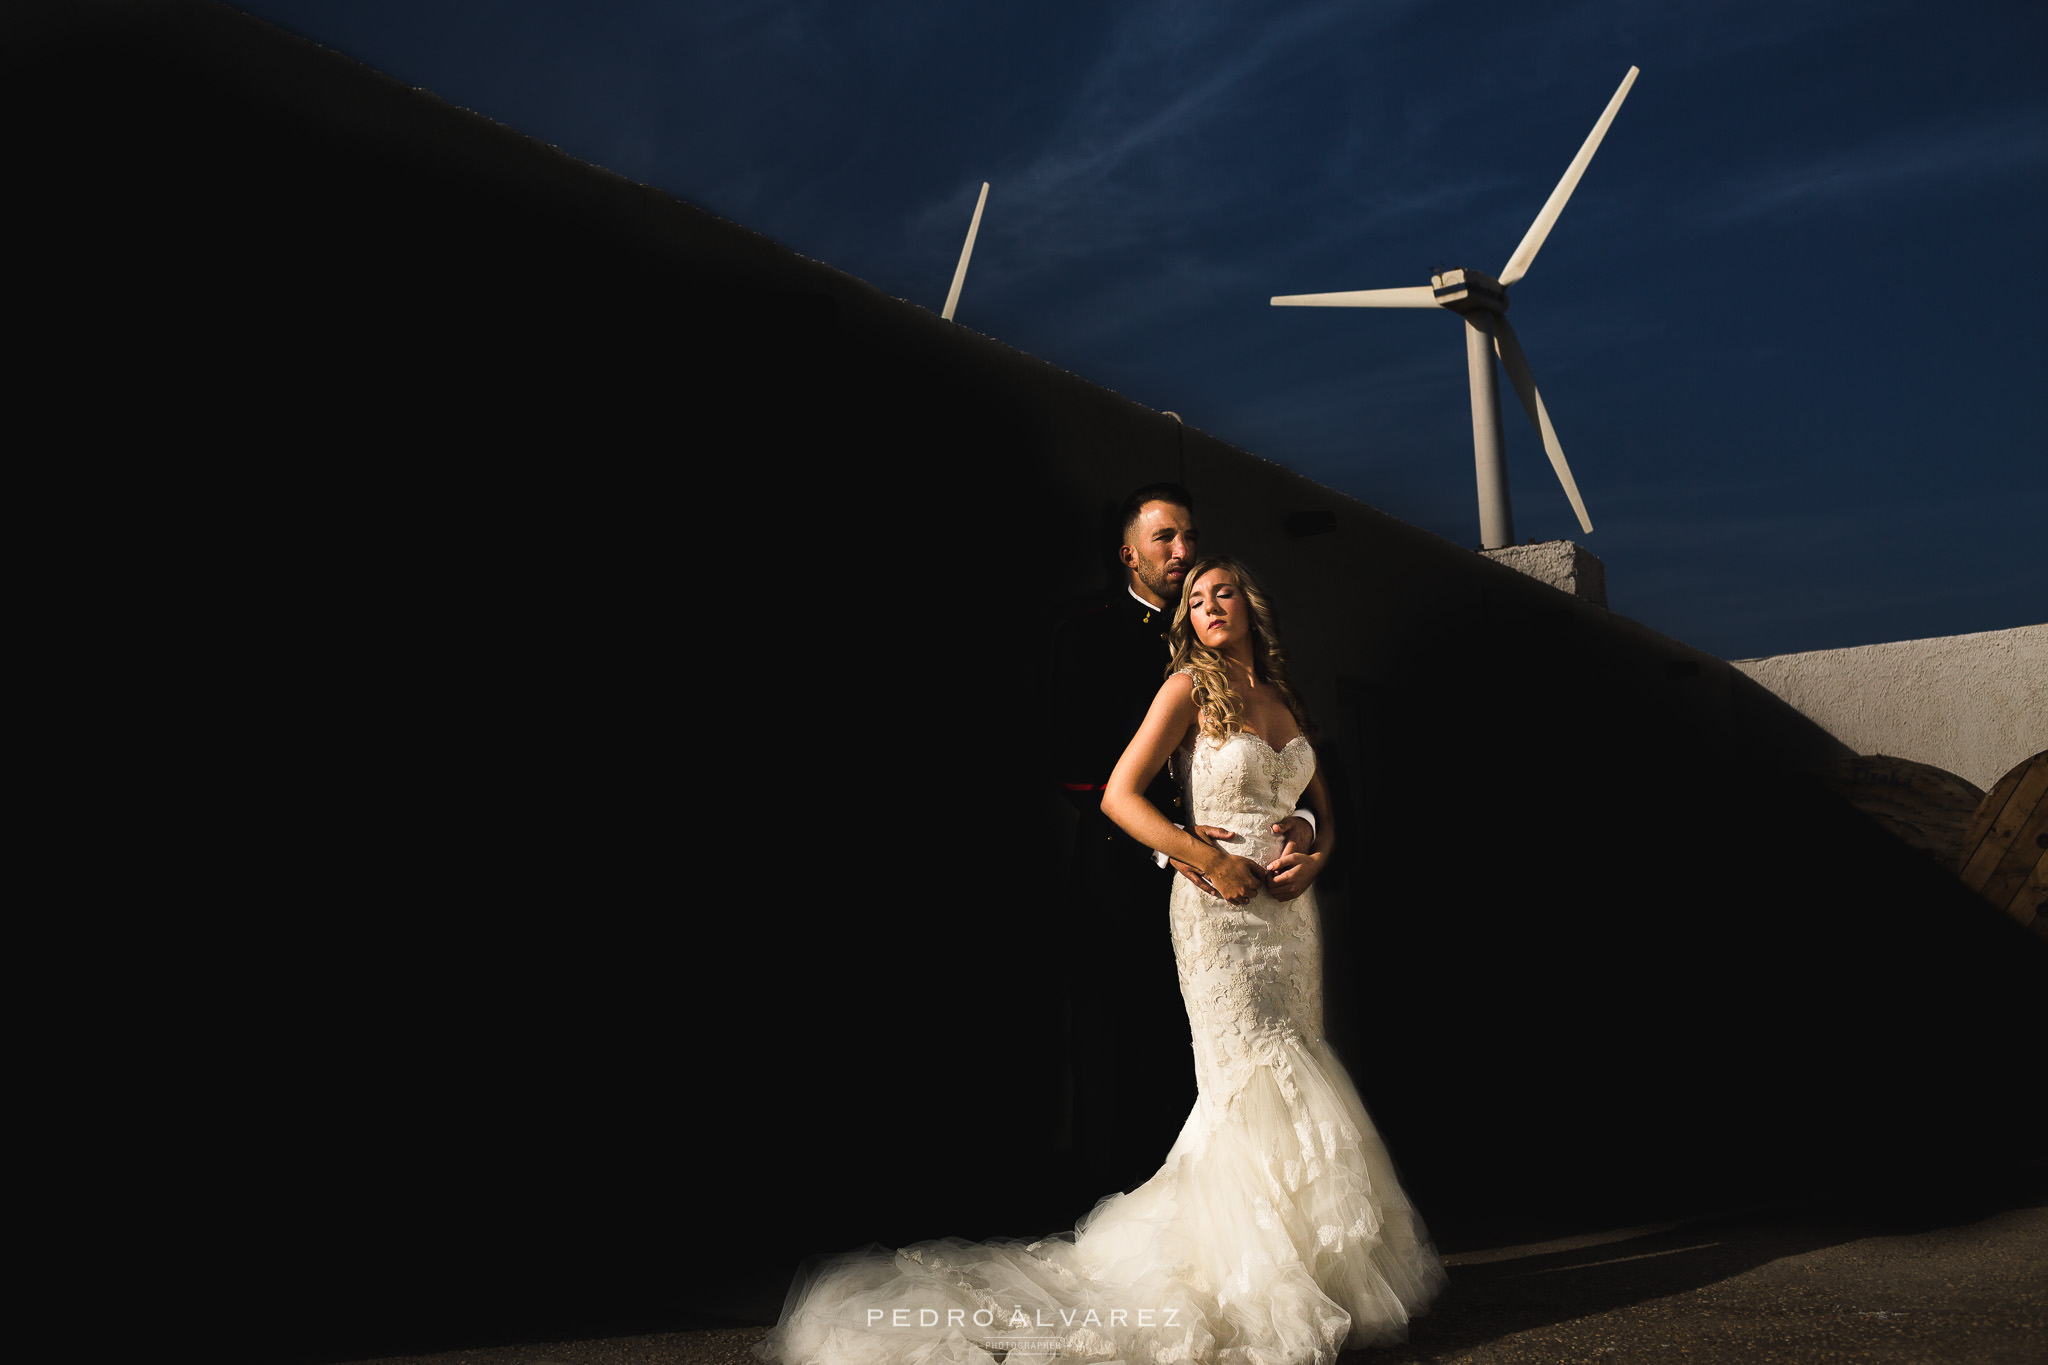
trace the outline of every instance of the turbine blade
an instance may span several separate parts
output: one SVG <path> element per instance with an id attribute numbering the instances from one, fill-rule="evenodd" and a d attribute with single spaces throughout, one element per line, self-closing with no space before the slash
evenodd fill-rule
<path id="1" fill-rule="evenodd" d="M 1635 80 L 1640 70 L 1632 65 L 1616 92 L 1499 276 L 1502 285 L 1511 285 L 1525 275 L 1573 192 Z"/>
<path id="2" fill-rule="evenodd" d="M 1437 306 L 1433 288 L 1426 286 L 1271 297 L 1270 304 L 1276 306 L 1355 307 L 1386 308 L 1424 308 Z"/>
<path id="3" fill-rule="evenodd" d="M 1576 514 L 1583 532 L 1590 533 L 1593 528 L 1582 500 L 1516 334 L 1504 315 L 1496 315 L 1495 320 L 1495 347 L 1526 412 L 1541 437 L 1552 465 Z"/>
<path id="4" fill-rule="evenodd" d="M 989 182 L 983 182 L 967 235 L 941 316 L 945 320 L 952 320 L 961 293 L 989 189 Z"/>

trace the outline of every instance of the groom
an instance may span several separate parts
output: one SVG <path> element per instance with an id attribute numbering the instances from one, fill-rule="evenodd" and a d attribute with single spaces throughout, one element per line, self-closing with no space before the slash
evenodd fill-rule
<path id="1" fill-rule="evenodd" d="M 1158 483 L 1136 489 L 1119 509 L 1121 579 L 1105 600 L 1062 621 L 1054 637 L 1055 768 L 1059 788 L 1079 816 L 1070 886 L 1082 948 L 1073 975 L 1074 1144 L 1091 1177 L 1120 1189 L 1131 1188 L 1156 1172 L 1193 1105 L 1195 1094 L 1189 1028 L 1175 968 L 1167 914 L 1171 881 L 1166 862 L 1116 827 L 1100 811 L 1101 792 L 1164 679 L 1170 653 L 1167 635 L 1187 575 L 1200 556 L 1193 497 L 1178 484 Z M 1145 794 L 1174 823 L 1189 823 L 1179 784 L 1164 766 Z M 1295 817 L 1283 829 L 1303 847 L 1314 840 L 1311 826 Z M 1174 862 L 1172 868 L 1213 893 L 1193 867 Z M 1196 827 L 1198 837 L 1232 837 L 1227 830 Z"/>

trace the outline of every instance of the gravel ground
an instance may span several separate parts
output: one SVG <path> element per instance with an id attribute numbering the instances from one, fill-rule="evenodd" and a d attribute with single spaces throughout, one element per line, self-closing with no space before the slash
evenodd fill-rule
<path id="1" fill-rule="evenodd" d="M 1348 1354 L 1345 1359 L 1382 1365 L 1440 1361 L 1443 1365 L 1606 1365 L 1681 1361 L 1704 1365 L 1813 1362 L 1946 1363 L 2036 1365 L 2048 1362 L 2048 1207 L 2037 1197 L 2001 1211 L 1892 1212 L 1883 1220 L 1814 1208 L 1742 1213 L 1451 1256 L 1451 1287 L 1403 1346 Z M 501 1347 L 380 1360 L 374 1365 L 758 1365 L 748 1348 L 766 1328 L 737 1328 Z"/>

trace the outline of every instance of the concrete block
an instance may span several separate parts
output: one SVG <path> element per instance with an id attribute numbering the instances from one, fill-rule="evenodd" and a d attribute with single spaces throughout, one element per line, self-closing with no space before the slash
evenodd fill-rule
<path id="1" fill-rule="evenodd" d="M 1607 604 L 1603 562 L 1577 543 L 1560 540 L 1480 551 L 1487 557 L 1583 600 L 1604 608 Z"/>

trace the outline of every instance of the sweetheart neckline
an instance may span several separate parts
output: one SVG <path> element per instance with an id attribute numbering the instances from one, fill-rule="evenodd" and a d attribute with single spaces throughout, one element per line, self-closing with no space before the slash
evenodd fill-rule
<path id="1" fill-rule="evenodd" d="M 1260 734 L 1246 729 L 1241 729 L 1230 733 L 1244 735 L 1259 742 L 1263 746 L 1276 755 L 1283 754 L 1296 743 L 1306 742 L 1306 734 L 1298 734 L 1284 744 L 1276 748 Z"/>

